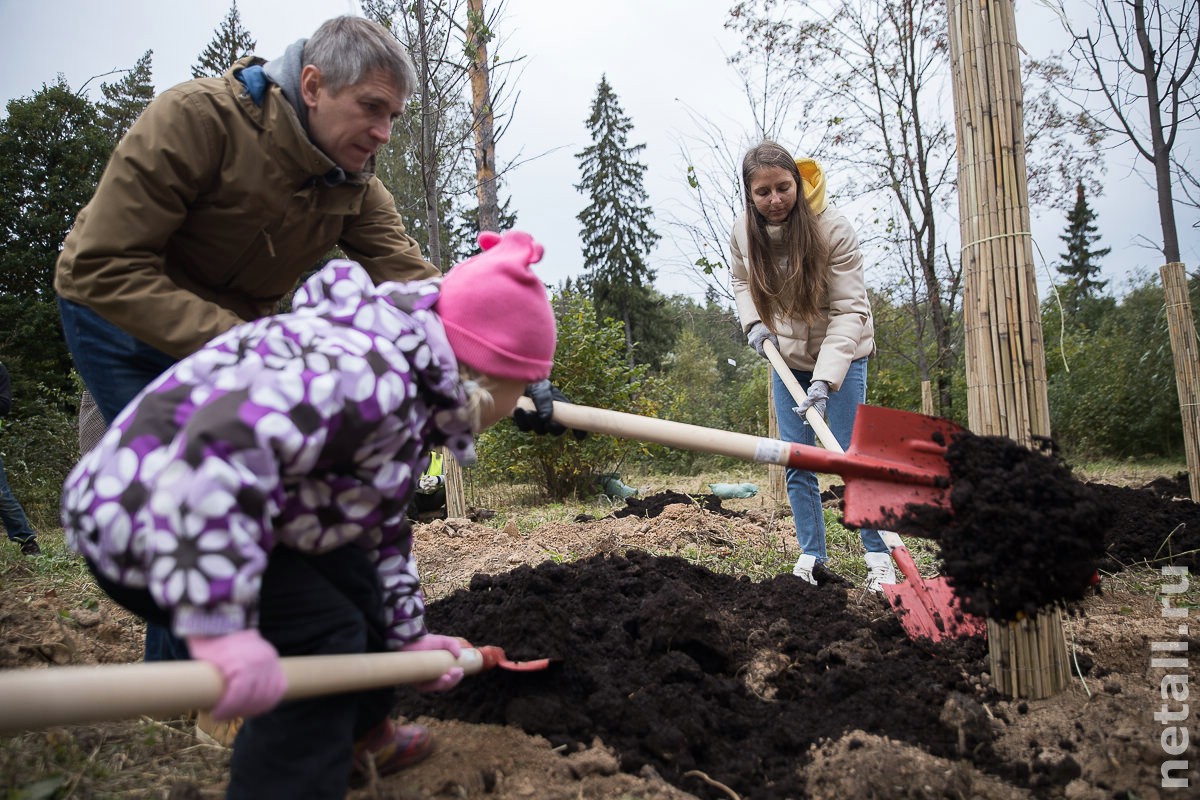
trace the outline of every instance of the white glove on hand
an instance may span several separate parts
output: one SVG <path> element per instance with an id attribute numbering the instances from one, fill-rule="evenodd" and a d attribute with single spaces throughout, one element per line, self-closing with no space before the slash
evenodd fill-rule
<path id="1" fill-rule="evenodd" d="M 432 494 L 437 490 L 440 484 L 441 480 L 440 476 L 428 476 L 424 475 L 419 478 L 418 485 L 418 492 L 425 494 Z"/>
<path id="2" fill-rule="evenodd" d="M 762 357 L 766 357 L 763 342 L 766 340 L 770 340 L 777 350 L 779 345 L 777 337 L 760 321 L 753 324 L 747 334 L 749 345 Z"/>
<path id="3" fill-rule="evenodd" d="M 820 417 L 824 419 L 829 392 L 829 383 L 821 380 L 816 380 L 811 383 L 805 399 L 795 410 L 800 416 L 804 417 L 809 407 L 815 408 Z"/>

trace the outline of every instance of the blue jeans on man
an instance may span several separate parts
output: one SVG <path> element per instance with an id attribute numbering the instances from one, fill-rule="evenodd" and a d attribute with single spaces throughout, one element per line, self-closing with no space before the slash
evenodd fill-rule
<path id="1" fill-rule="evenodd" d="M 815 556 L 818 564 L 827 563 L 826 532 L 818 479 L 814 472 L 788 467 L 785 472 L 788 497 L 792 509 L 798 543 L 803 554 Z M 829 428 L 843 449 L 849 447 L 858 406 L 866 401 L 867 357 L 852 362 L 845 378 L 837 391 L 830 391 L 826 407 L 826 418 Z M 811 446 L 815 445 L 815 433 L 802 417 L 793 411 L 796 402 L 780 377 L 772 372 L 773 395 L 780 439 Z M 858 529 L 867 552 L 884 553 L 890 552 L 878 532 L 870 529 Z M 793 369 L 792 373 L 807 393 L 812 378 L 812 373 Z"/>
<path id="2" fill-rule="evenodd" d="M 66 341 L 76 367 L 102 415 L 108 425 L 149 384 L 175 363 L 176 359 L 142 342 L 106 320 L 85 306 L 59 298 L 58 303 Z M 145 661 L 188 660 L 189 654 L 185 643 L 173 635 L 167 627 L 149 622 L 146 630 Z"/>

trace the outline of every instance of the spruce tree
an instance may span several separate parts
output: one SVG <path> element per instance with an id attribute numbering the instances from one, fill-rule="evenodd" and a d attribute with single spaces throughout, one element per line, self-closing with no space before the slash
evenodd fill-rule
<path id="1" fill-rule="evenodd" d="M 1093 245 L 1100 239 L 1095 223 L 1096 215 L 1087 203 L 1083 182 L 1078 182 L 1077 187 L 1077 202 L 1067 216 L 1067 232 L 1059 237 L 1067 244 L 1067 252 L 1059 255 L 1062 260 L 1056 270 L 1067 279 L 1061 293 L 1065 313 L 1077 316 L 1089 302 L 1096 299 L 1108 283 L 1097 279 L 1101 270 L 1099 260 L 1111 252 L 1111 248 L 1093 249 Z"/>
<path id="2" fill-rule="evenodd" d="M 624 327 L 628 363 L 633 366 L 635 343 L 639 345 L 643 362 L 656 363 L 669 346 L 661 298 L 652 287 L 657 273 L 647 264 L 648 255 L 660 237 L 649 225 L 654 212 L 646 205 L 647 195 L 642 183 L 646 167 L 636 159 L 646 145 L 628 145 L 632 122 L 624 112 L 606 77 L 602 77 L 587 125 L 594 143 L 577 154 L 583 179 L 575 188 L 589 196 L 590 202 L 577 218 L 581 224 L 584 265 L 598 316 L 616 318 Z"/>
<path id="3" fill-rule="evenodd" d="M 151 66 L 153 51 L 149 49 L 136 63 L 121 80 L 111 84 L 101 83 L 101 90 L 104 100 L 98 105 L 99 123 L 114 146 L 129 128 L 154 97 Z"/>
<path id="4" fill-rule="evenodd" d="M 44 86 L 32 96 L 9 100 L 0 121 L 0 360 L 22 362 L 22 372 L 36 376 L 53 397 L 75 396 L 78 391 L 71 377 L 71 360 L 62 339 L 53 284 L 55 265 L 63 241 L 79 210 L 90 199 L 112 147 L 99 123 L 97 106 L 59 77 L 57 84 Z"/>
<path id="5" fill-rule="evenodd" d="M 236 60 L 254 52 L 257 43 L 242 26 L 236 0 L 232 1 L 229 12 L 215 33 L 214 37 L 199 56 L 199 61 L 192 69 L 193 78 L 212 77 L 220 77 Z"/>

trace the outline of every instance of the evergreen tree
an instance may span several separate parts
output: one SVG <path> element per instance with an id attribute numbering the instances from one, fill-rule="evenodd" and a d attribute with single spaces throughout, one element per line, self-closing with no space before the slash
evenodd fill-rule
<path id="1" fill-rule="evenodd" d="M 1100 239 L 1095 223 L 1096 215 L 1087 203 L 1083 183 L 1079 182 L 1076 187 L 1077 201 L 1067 217 L 1068 223 L 1066 233 L 1059 238 L 1067 244 L 1067 252 L 1059 255 L 1063 261 L 1056 269 L 1067 281 L 1061 293 L 1064 310 L 1068 317 L 1076 317 L 1082 313 L 1090 301 L 1095 300 L 1108 282 L 1099 280 L 1100 268 L 1099 260 L 1110 252 L 1111 248 L 1093 249 L 1093 244 Z"/>
<path id="2" fill-rule="evenodd" d="M 192 69 L 193 78 L 212 77 L 220 77 L 236 60 L 254 52 L 257 43 L 242 26 L 236 0 L 232 1 L 229 12 L 215 33 L 214 37 L 199 56 L 199 61 Z"/>
<path id="3" fill-rule="evenodd" d="M 645 145 L 628 145 L 628 136 L 633 124 L 621 107 L 606 77 L 602 77 L 587 125 L 594 143 L 576 155 L 580 162 L 582 181 L 574 187 L 588 196 L 591 202 L 577 217 L 581 224 L 584 263 L 598 317 L 619 320 L 624 327 L 628 363 L 633 366 L 635 343 L 641 347 L 642 362 L 655 364 L 670 346 L 667 326 L 663 324 L 662 299 L 652 288 L 656 275 L 645 260 L 660 237 L 650 228 L 651 209 L 645 205 L 647 195 L 643 187 L 644 165 L 636 160 Z"/>
<path id="4" fill-rule="evenodd" d="M 473 208 L 465 209 L 465 213 L 457 219 L 450 220 L 446 226 L 450 228 L 448 240 L 453 244 L 466 249 L 450 253 L 452 259 L 451 263 L 455 263 L 479 251 L 477 242 L 480 231 L 479 222 L 480 218 L 479 207 L 477 203 Z M 500 204 L 498 232 L 510 230 L 516 226 L 517 213 L 511 209 L 512 199 L 510 195 Z M 499 192 L 501 180 L 496 178 L 497 190 Z"/>
<path id="5" fill-rule="evenodd" d="M 153 51 L 149 49 L 136 63 L 120 81 L 112 84 L 102 83 L 101 90 L 104 100 L 98 105 L 99 123 L 108 135 L 112 144 L 116 144 L 154 97 L 151 66 Z"/>
<path id="6" fill-rule="evenodd" d="M 78 397 L 70 378 L 71 362 L 61 336 L 53 286 L 54 267 L 63 241 L 79 210 L 90 198 L 112 146 L 99 124 L 97 107 L 60 79 L 55 85 L 45 86 L 31 97 L 9 100 L 6 117 L 0 120 L 0 358 L 10 362 L 21 360 L 23 374 L 34 375 L 48 388 Z"/>

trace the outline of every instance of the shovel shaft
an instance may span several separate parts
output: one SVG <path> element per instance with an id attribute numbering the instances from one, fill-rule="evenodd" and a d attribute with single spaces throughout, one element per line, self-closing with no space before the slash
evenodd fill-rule
<path id="1" fill-rule="evenodd" d="M 768 339 L 763 342 L 764 352 L 781 380 L 798 406 L 808 397 L 774 344 Z M 824 448 L 836 452 L 842 452 L 843 449 L 824 420 L 814 407 L 810 406 L 805 413 L 805 419 Z"/>
<path id="2" fill-rule="evenodd" d="M 0 674 L 0 733 L 6 734 L 58 725 L 145 716 L 166 716 L 214 706 L 223 692 L 224 682 L 216 666 L 204 661 L 172 661 L 5 671 Z M 280 660 L 289 685 L 283 699 L 296 699 L 434 680 L 454 666 L 461 666 L 466 674 L 474 674 L 485 668 L 483 656 L 474 648 L 465 648 L 457 660 L 446 650 L 290 657 Z"/>
<path id="3" fill-rule="evenodd" d="M 877 480 L 936 487 L 945 483 L 945 476 L 937 472 L 865 455 L 850 456 L 821 448 L 734 432 L 569 403 L 554 402 L 554 420 L 569 428 L 659 444 L 676 448 L 728 456 L 746 461 L 773 464 L 854 478 L 872 478 Z M 522 397 L 518 405 L 530 411 L 535 410 L 531 400 Z"/>

